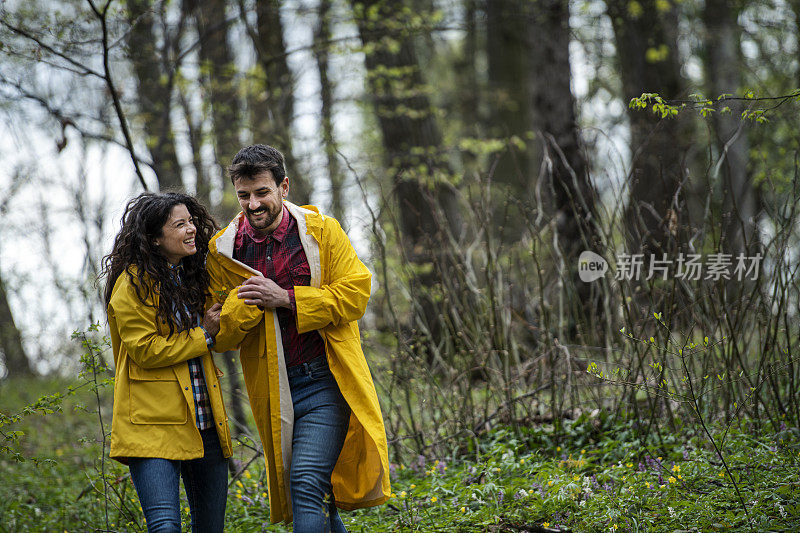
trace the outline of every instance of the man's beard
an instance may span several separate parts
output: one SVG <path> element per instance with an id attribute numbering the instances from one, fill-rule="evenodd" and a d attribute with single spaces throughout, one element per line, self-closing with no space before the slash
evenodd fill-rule
<path id="1" fill-rule="evenodd" d="M 279 208 L 272 211 L 266 207 L 264 209 L 265 211 L 263 221 L 259 222 L 254 221 L 252 213 L 249 209 L 246 213 L 248 221 L 253 229 L 264 231 L 272 225 L 280 214 L 283 206 L 279 206 Z"/>

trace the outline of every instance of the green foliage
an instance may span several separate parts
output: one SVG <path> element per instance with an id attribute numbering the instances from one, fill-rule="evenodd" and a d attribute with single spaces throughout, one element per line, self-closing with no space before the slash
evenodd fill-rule
<path id="1" fill-rule="evenodd" d="M 341 513 L 349 531 L 517 531 L 535 527 L 568 528 L 577 533 L 608 530 L 670 532 L 695 528 L 700 531 L 747 531 L 747 524 L 730 481 L 706 439 L 689 428 L 662 436 L 636 422 L 620 422 L 602 414 L 567 421 L 559 433 L 551 424 L 519 431 L 502 427 L 476 440 L 475 459 L 419 456 L 392 463 L 392 498 L 385 506 Z M 103 479 L 98 470 L 101 447 L 96 440 L 83 438 L 96 432 L 94 414 L 71 408 L 78 403 L 91 401 L 92 394 L 84 387 L 64 401 L 64 409 L 50 416 L 25 419 L 25 429 L 37 436 L 25 442 L 25 452 L 48 458 L 47 462 L 0 460 L 0 514 L 4 517 L 0 531 L 83 531 L 98 528 L 103 521 Z M 800 461 L 800 432 L 796 427 L 757 433 L 746 422 L 732 429 L 727 437 L 729 463 L 751 509 L 751 516 L 758 530 L 793 531 L 800 526 L 800 489 L 795 480 Z M 263 462 L 256 460 L 230 485 L 226 519 L 226 532 L 290 531 L 282 524 L 267 526 L 269 511 Z M 140 507 L 126 468 L 111 460 L 104 476 L 110 488 L 110 528 L 117 531 L 145 531 Z M 0 409 L 15 411 L 43 391 L 67 386 L 63 381 L 7 382 Z M 182 492 L 181 504 L 186 532 L 189 524 L 188 505 Z M 245 458 L 241 446 L 236 457 Z M 108 406 L 110 394 L 102 397 Z M 716 437 L 723 428 L 713 429 Z"/>
<path id="2" fill-rule="evenodd" d="M 658 115 L 662 118 L 669 118 L 676 117 L 681 109 L 683 109 L 683 104 L 676 106 L 669 103 L 656 93 L 643 93 L 640 97 L 632 98 L 628 106 L 633 109 L 643 110 L 648 109 L 654 114 Z"/>

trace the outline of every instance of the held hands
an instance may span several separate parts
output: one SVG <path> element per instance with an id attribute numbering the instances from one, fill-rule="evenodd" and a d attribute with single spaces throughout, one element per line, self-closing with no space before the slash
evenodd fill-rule
<path id="1" fill-rule="evenodd" d="M 216 303 L 207 310 L 203 319 L 202 325 L 212 338 L 216 336 L 220 329 L 220 316 L 222 308 L 222 304 Z"/>
<path id="2" fill-rule="evenodd" d="M 245 281 L 238 289 L 238 297 L 244 300 L 247 305 L 256 305 L 262 308 L 275 308 L 282 307 L 291 308 L 288 291 L 280 287 L 272 280 L 268 278 L 259 276 L 253 276 Z"/>

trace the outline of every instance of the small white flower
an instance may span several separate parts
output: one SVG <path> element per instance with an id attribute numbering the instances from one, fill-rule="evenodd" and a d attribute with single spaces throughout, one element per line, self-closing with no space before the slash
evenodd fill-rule
<path id="1" fill-rule="evenodd" d="M 668 511 L 670 515 L 670 517 L 675 518 L 675 513 L 673 508 L 672 507 L 668 507 Z"/>
<path id="2" fill-rule="evenodd" d="M 787 513 L 782 505 L 778 504 L 777 506 L 780 514 L 784 519 L 787 518 Z"/>

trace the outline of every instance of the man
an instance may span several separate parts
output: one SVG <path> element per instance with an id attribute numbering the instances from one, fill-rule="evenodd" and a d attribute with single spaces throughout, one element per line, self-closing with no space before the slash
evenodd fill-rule
<path id="1" fill-rule="evenodd" d="M 323 215 L 313 206 L 299 207 L 285 200 L 289 187 L 282 154 L 270 146 L 256 145 L 241 149 L 228 169 L 242 212 L 210 241 L 207 267 L 211 280 L 211 298 L 223 305 L 215 349 L 220 352 L 238 347 L 251 407 L 263 445 L 268 474 L 271 522 L 294 520 L 294 532 L 346 531 L 335 507 L 353 509 L 385 503 L 390 493 L 386 437 L 378 400 L 361 347 L 357 321 L 364 313 L 370 292 L 371 274 L 359 259 L 337 220 Z"/>

